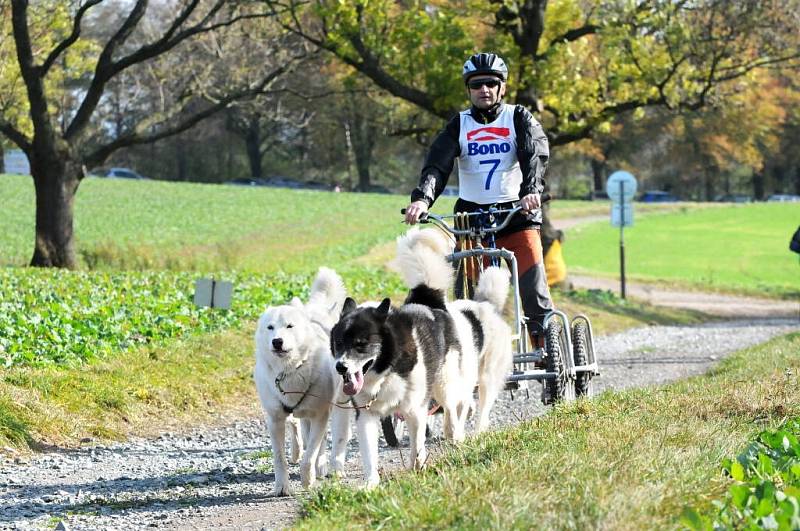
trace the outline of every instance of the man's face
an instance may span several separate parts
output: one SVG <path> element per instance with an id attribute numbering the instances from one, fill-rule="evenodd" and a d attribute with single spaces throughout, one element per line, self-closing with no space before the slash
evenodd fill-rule
<path id="1" fill-rule="evenodd" d="M 468 79 L 467 85 L 470 101 L 476 108 L 484 110 L 490 108 L 498 102 L 505 95 L 505 84 L 497 77 L 489 75 L 477 75 Z"/>

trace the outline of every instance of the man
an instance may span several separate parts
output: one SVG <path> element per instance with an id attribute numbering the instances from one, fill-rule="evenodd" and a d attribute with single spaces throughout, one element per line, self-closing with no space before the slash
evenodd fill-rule
<path id="1" fill-rule="evenodd" d="M 471 104 L 470 108 L 453 117 L 435 139 L 427 155 L 418 186 L 412 191 L 410 204 L 406 209 L 405 222 L 415 224 L 444 190 L 456 159 L 459 173 L 459 195 L 454 212 L 469 212 L 490 207 L 509 208 L 519 204 L 526 213 L 519 213 L 497 237 L 496 246 L 513 251 L 518 263 L 519 284 L 524 313 L 528 319 L 528 328 L 536 349 L 544 346 L 543 319 L 553 307 L 546 280 L 540 232 L 542 222 L 541 197 L 545 184 L 544 175 L 549 157 L 548 141 L 541 126 L 526 108 L 503 103 L 509 70 L 502 58 L 492 53 L 480 53 L 472 56 L 464 63 L 462 75 Z"/>

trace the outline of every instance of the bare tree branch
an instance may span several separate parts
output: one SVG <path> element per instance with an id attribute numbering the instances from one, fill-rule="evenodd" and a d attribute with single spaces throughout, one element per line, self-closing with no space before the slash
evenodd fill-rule
<path id="1" fill-rule="evenodd" d="M 43 63 L 41 69 L 42 75 L 46 75 L 47 73 L 63 51 L 76 42 L 80 35 L 81 31 L 81 22 L 84 15 L 90 8 L 102 2 L 102 0 L 89 0 L 86 4 L 82 5 L 76 13 L 71 34 L 54 48 Z"/>
<path id="2" fill-rule="evenodd" d="M 325 38 L 318 38 L 303 31 L 296 13 L 297 4 L 293 3 L 288 7 L 276 2 L 268 2 L 276 15 L 275 6 L 288 10 L 291 15 L 294 26 L 281 22 L 283 28 L 307 40 L 318 47 L 328 51 L 350 66 L 356 69 L 370 79 L 377 85 L 391 94 L 414 104 L 436 116 L 447 119 L 455 113 L 455 109 L 447 109 L 443 110 L 436 107 L 434 98 L 428 93 L 402 83 L 381 67 L 380 60 L 364 43 L 360 34 L 352 33 L 345 36 L 357 54 L 357 59 L 341 52 Z"/>
<path id="3" fill-rule="evenodd" d="M 218 0 L 208 8 L 199 21 L 186 29 L 178 31 L 198 7 L 200 0 L 194 0 L 185 6 L 161 37 L 154 42 L 140 47 L 128 55 L 112 62 L 113 51 L 128 37 L 130 21 L 135 20 L 135 26 L 143 14 L 136 13 L 136 8 L 142 3 L 146 4 L 145 0 L 140 0 L 118 33 L 119 39 L 112 38 L 101 56 L 90 87 L 78 112 L 66 131 L 65 138 L 70 139 L 82 132 L 90 117 L 99 102 L 106 84 L 111 78 L 133 65 L 141 63 L 167 52 L 188 39 L 197 35 L 210 32 L 233 25 L 245 20 L 266 18 L 274 15 L 270 12 L 246 13 L 235 15 L 218 22 L 211 22 L 225 4 L 225 0 Z"/>
<path id="4" fill-rule="evenodd" d="M 0 117 L 0 131 L 26 153 L 30 152 L 31 146 L 31 142 L 29 138 L 20 131 L 14 127 L 11 123 Z"/>
<path id="5" fill-rule="evenodd" d="M 72 138 L 83 131 L 102 96 L 106 84 L 113 75 L 113 55 L 119 46 L 124 43 L 144 16 L 147 6 L 147 0 L 137 0 L 137 1 L 120 28 L 109 40 L 99 56 L 94 75 L 83 101 L 71 123 L 68 127 L 64 136 L 68 140 Z"/>
<path id="6" fill-rule="evenodd" d="M 587 24 L 581 27 L 569 30 L 562 34 L 552 39 L 549 44 L 548 50 L 554 47 L 554 45 L 565 42 L 570 42 L 575 41 L 587 35 L 595 34 L 600 28 L 600 26 L 592 24 Z M 537 60 L 546 56 L 548 52 L 543 53 L 536 56 Z"/>
<path id="7" fill-rule="evenodd" d="M 40 69 L 35 66 L 28 26 L 27 10 L 28 0 L 12 0 L 12 25 L 15 41 L 18 61 L 27 92 L 30 106 L 30 113 L 34 129 L 48 136 L 52 135 L 53 129 L 49 119 L 43 81 L 40 73 Z"/>
<path id="8" fill-rule="evenodd" d="M 193 113 L 177 123 L 150 134 L 143 134 L 142 131 L 148 129 L 152 121 L 140 123 L 136 130 L 124 135 L 112 142 L 98 148 L 86 156 L 85 160 L 90 167 L 101 163 L 112 153 L 121 148 L 136 145 L 152 143 L 187 130 L 198 123 L 230 105 L 233 101 L 249 98 L 266 92 L 271 83 L 294 67 L 294 62 L 301 58 L 297 57 L 272 71 L 254 85 L 231 92 L 213 102 L 214 103 L 201 111 Z M 177 109 L 176 111 L 161 119 L 161 123 L 168 118 L 178 114 L 181 109 Z"/>

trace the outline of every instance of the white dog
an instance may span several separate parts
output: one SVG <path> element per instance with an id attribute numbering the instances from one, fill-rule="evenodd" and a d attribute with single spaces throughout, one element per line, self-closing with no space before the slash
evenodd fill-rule
<path id="1" fill-rule="evenodd" d="M 345 290 L 340 277 L 332 269 L 320 268 L 312 286 L 309 302 L 304 305 L 296 298 L 288 305 L 270 307 L 260 317 L 255 335 L 256 353 L 254 380 L 265 415 L 272 446 L 275 477 L 274 495 L 287 495 L 291 493 L 285 449 L 285 430 L 288 420 L 292 433 L 292 458 L 296 461 L 302 452 L 301 481 L 304 487 L 312 486 L 318 476 L 325 475 L 323 442 L 325 438 L 332 405 L 341 391 L 341 379 L 336 377 L 329 339 L 330 330 L 340 314 L 345 297 Z M 296 419 L 300 419 L 302 430 L 298 430 Z M 306 447 L 303 453 L 303 441 Z"/>

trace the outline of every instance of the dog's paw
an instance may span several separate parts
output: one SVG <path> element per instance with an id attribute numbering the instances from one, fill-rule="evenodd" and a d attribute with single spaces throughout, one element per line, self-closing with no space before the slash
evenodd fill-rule
<path id="1" fill-rule="evenodd" d="M 328 476 L 330 477 L 342 479 L 347 477 L 345 469 L 344 462 L 335 462 L 331 462 Z"/>
<path id="2" fill-rule="evenodd" d="M 380 479 L 377 474 L 367 478 L 362 486 L 362 490 L 371 490 L 377 487 L 380 483 Z"/>
<path id="3" fill-rule="evenodd" d="M 277 497 L 290 496 L 292 495 L 292 490 L 288 482 L 282 484 L 276 483 L 273 492 L 273 496 Z"/>
<path id="4" fill-rule="evenodd" d="M 419 452 L 416 458 L 411 462 L 409 467 L 410 469 L 421 470 L 425 468 L 427 461 L 427 452 L 423 450 L 423 451 Z"/>
<path id="5" fill-rule="evenodd" d="M 328 476 L 329 469 L 327 459 L 322 458 L 317 460 L 316 467 L 316 476 L 321 478 Z"/>
<path id="6" fill-rule="evenodd" d="M 316 479 L 315 467 L 312 466 L 308 463 L 303 462 L 301 465 L 300 476 L 301 474 L 301 482 L 304 488 L 309 488 L 315 483 Z"/>

